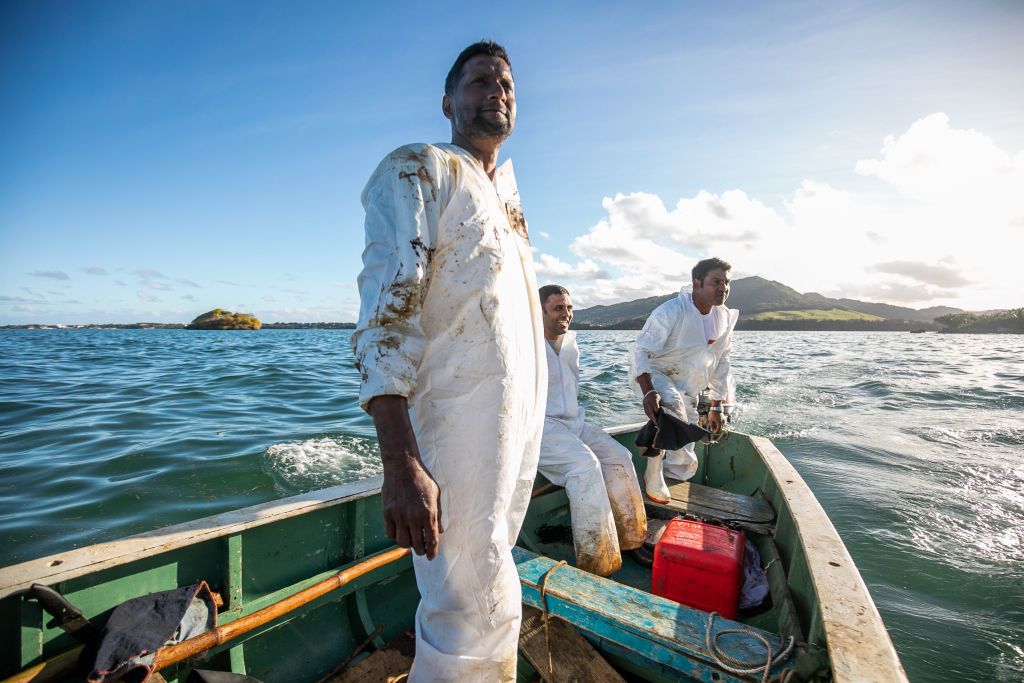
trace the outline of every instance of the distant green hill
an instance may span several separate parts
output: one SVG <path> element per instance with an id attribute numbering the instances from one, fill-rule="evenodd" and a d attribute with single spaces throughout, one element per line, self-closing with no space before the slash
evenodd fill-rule
<path id="1" fill-rule="evenodd" d="M 851 310 L 878 316 L 882 318 L 907 320 L 923 322 L 931 322 L 938 316 L 958 313 L 961 309 L 944 306 L 938 306 L 918 310 L 910 308 L 881 303 L 864 302 L 848 298 L 836 299 L 825 297 L 817 293 L 809 293 L 804 296 L 807 301 L 812 302 L 838 306 Z"/>
<path id="2" fill-rule="evenodd" d="M 641 319 L 639 330 L 649 313 L 659 306 L 677 295 L 673 293 L 654 297 L 650 297 L 611 305 L 599 305 L 576 311 L 574 315 L 574 327 L 584 324 L 595 327 L 602 327 L 620 325 L 625 321 L 636 319 Z"/>
<path id="3" fill-rule="evenodd" d="M 728 305 L 741 311 L 742 316 L 751 316 L 765 312 L 788 310 L 805 310 L 831 307 L 818 302 L 808 301 L 805 296 L 784 284 L 756 276 L 733 281 L 728 301 Z"/>
<path id="4" fill-rule="evenodd" d="M 749 318 L 753 320 L 797 320 L 806 321 L 810 320 L 817 321 L 850 320 L 880 321 L 886 319 L 880 316 L 863 313 L 856 311 L 833 308 L 828 310 L 814 309 L 783 311 L 771 311 L 759 313 Z"/>
<path id="5" fill-rule="evenodd" d="M 933 322 L 936 317 L 962 313 L 960 309 L 948 307 L 933 307 L 920 310 L 881 303 L 865 302 L 852 299 L 833 299 L 817 293 L 803 294 L 781 283 L 756 276 L 733 280 L 728 305 L 741 311 L 738 329 L 758 329 L 915 330 L 922 329 L 937 330 L 941 327 Z M 678 294 L 670 293 L 617 304 L 596 306 L 576 311 L 573 324 L 576 329 L 641 329 L 651 311 Z"/>
<path id="6" fill-rule="evenodd" d="M 1024 308 L 1019 308 L 982 314 L 966 312 L 941 316 L 935 320 L 944 327 L 940 332 L 955 333 L 1009 333 L 1020 334 L 1024 333 Z"/>

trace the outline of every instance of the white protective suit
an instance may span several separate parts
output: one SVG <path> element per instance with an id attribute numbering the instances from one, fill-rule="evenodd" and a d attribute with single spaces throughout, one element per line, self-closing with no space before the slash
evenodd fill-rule
<path id="1" fill-rule="evenodd" d="M 709 387 L 712 400 L 734 401 L 734 383 L 730 370 L 731 336 L 740 312 L 723 306 L 715 306 L 723 322 L 723 332 L 709 345 L 702 316 L 693 303 L 691 293 L 682 290 L 679 295 L 656 308 L 650 315 L 637 339 L 632 359 L 631 381 L 635 386 L 635 377 L 649 372 L 654 389 L 660 394 L 662 408 L 688 422 L 696 424 L 698 419 L 696 409 L 700 392 Z M 692 443 L 682 449 L 667 452 L 664 457 L 664 472 L 674 478 L 685 482 L 695 474 L 698 464 Z"/>
<path id="2" fill-rule="evenodd" d="M 375 395 L 405 395 L 422 460 L 439 486 L 443 530 L 436 558 L 413 557 L 421 601 L 416 614 L 416 653 L 410 681 L 457 681 L 464 683 L 514 680 L 521 611 L 520 582 L 511 555 L 529 501 L 539 453 L 546 382 L 541 314 L 528 238 L 510 161 L 499 167 L 493 184 L 476 158 L 453 144 L 403 146 L 385 158 L 370 179 L 361 197 L 366 210 L 364 266 L 358 280 L 361 299 L 360 321 L 351 339 L 362 378 L 360 401 L 364 409 Z"/>
<path id="3" fill-rule="evenodd" d="M 646 515 L 639 484 L 629 451 L 601 429 L 584 421 L 585 410 L 578 404 L 579 368 L 579 351 L 574 330 L 562 335 L 559 353 L 547 344 L 548 385 L 546 414 L 539 465 L 539 471 L 554 484 L 565 487 L 569 500 L 577 567 L 605 577 L 621 568 L 620 548 L 627 550 L 642 547 L 646 532 Z"/>

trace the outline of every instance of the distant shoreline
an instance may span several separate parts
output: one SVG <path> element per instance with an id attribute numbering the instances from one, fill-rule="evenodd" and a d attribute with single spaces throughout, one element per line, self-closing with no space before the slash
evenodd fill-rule
<path id="1" fill-rule="evenodd" d="M 876 322 L 854 321 L 833 321 L 819 325 L 809 324 L 805 321 L 748 321 L 746 325 L 743 320 L 736 327 L 737 331 L 766 331 L 811 332 L 815 331 L 900 332 L 951 334 L 1020 334 L 1024 333 L 1006 330 L 983 331 L 942 329 L 938 326 L 904 321 L 880 321 Z M 42 324 L 1 325 L 0 330 L 95 330 L 186 329 L 186 323 L 132 323 L 122 324 L 46 325 Z M 267 323 L 262 326 L 263 330 L 284 329 L 288 330 L 355 329 L 356 323 L 320 323 Z M 640 331 L 640 327 L 619 326 L 613 327 L 585 325 L 572 325 L 575 331 Z"/>
<path id="2" fill-rule="evenodd" d="M 813 331 L 918 332 L 940 332 L 944 329 L 937 324 L 918 321 L 890 320 L 869 321 L 865 320 L 826 320 L 820 321 L 798 320 L 745 320 L 741 317 L 736 326 L 736 331 L 792 331 L 796 332 Z M 622 325 L 604 326 L 581 324 L 573 324 L 572 328 L 579 331 L 624 330 L 641 330 L 643 325 L 631 323 Z"/>
<path id="3" fill-rule="evenodd" d="M 183 323 L 157 323 L 139 322 L 141 323 L 105 324 L 54 325 L 40 324 L 6 325 L 0 326 L 0 330 L 109 330 L 165 329 L 186 329 L 187 325 Z M 264 323 L 261 329 L 355 329 L 356 323 L 319 322 L 315 323 L 301 323 L 290 322 L 286 323 Z"/>

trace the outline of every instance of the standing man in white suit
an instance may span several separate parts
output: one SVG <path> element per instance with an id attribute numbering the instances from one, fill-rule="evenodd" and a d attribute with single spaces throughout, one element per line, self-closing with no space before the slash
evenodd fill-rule
<path id="1" fill-rule="evenodd" d="M 638 481 L 629 451 L 599 427 L 584 421 L 585 410 L 578 403 L 579 375 L 579 349 L 576 343 L 576 332 L 568 330 L 573 316 L 573 305 L 568 291 L 559 285 L 546 285 L 539 290 L 542 307 L 548 371 L 547 406 L 539 469 L 552 483 L 565 487 L 569 500 L 577 567 L 604 577 L 618 570 L 622 563 L 621 552 L 639 549 L 643 545 L 647 527 L 646 514 Z"/>
<path id="2" fill-rule="evenodd" d="M 455 61 L 446 79 L 441 109 L 451 124 L 452 144 L 413 144 L 396 149 L 381 162 L 363 191 L 366 243 L 359 283 L 362 309 L 352 342 L 361 378 L 360 403 L 375 421 L 383 467 L 382 506 L 387 533 L 398 545 L 414 549 L 413 563 L 421 599 L 416 616 L 416 654 L 409 680 L 484 683 L 514 680 L 521 611 L 520 581 L 510 553 L 523 521 L 536 472 L 547 381 L 541 318 L 528 234 L 510 161 L 498 166 L 499 147 L 513 129 L 516 116 L 515 88 L 508 53 L 498 44 L 486 40 L 467 47 Z"/>
<path id="3" fill-rule="evenodd" d="M 712 403 L 708 427 L 713 434 L 722 430 L 722 404 L 734 401 L 735 384 L 731 374 L 730 359 L 731 336 L 740 312 L 724 305 L 729 293 L 731 265 L 717 257 L 699 261 L 692 271 L 692 292 L 684 291 L 652 311 L 637 340 L 632 360 L 632 376 L 640 390 L 645 414 L 653 421 L 662 408 L 683 421 L 697 424 L 697 401 L 703 389 L 709 389 Z M 669 502 L 670 496 L 664 474 L 681 481 L 689 480 L 697 471 L 697 460 L 692 443 L 685 447 L 648 460 L 645 475 L 645 490 L 648 497 L 657 502 Z"/>

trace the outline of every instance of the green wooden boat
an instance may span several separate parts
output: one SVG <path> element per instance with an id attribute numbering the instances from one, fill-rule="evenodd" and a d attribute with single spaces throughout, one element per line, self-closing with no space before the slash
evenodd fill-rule
<path id="1" fill-rule="evenodd" d="M 75 656 L 76 640 L 54 625 L 37 601 L 24 598 L 24 591 L 35 582 L 53 587 L 97 624 L 118 604 L 136 596 L 206 581 L 223 600 L 218 630 L 270 618 L 235 638 L 220 632 L 199 647 L 202 654 L 161 668 L 165 680 L 183 682 L 193 667 L 246 673 L 267 683 L 342 680 L 356 668 L 389 650 L 411 627 L 418 597 L 409 557 L 395 551 L 380 518 L 379 477 L 305 494 L 19 564 L 0 571 L 0 681 L 77 680 L 64 672 Z M 525 602 L 563 629 L 567 621 L 625 680 L 726 682 L 761 679 L 766 658 L 786 653 L 770 670 L 770 680 L 903 681 L 907 679 L 876 608 L 846 548 L 814 496 L 784 456 L 768 440 L 731 431 L 715 444 L 698 447 L 700 466 L 692 482 L 672 486 L 673 501 L 667 505 L 647 504 L 650 518 L 664 518 L 686 513 L 721 520 L 743 529 L 759 551 L 771 588 L 768 606 L 743 614 L 734 622 L 650 594 L 651 571 L 627 557 L 620 571 L 604 580 L 573 568 L 571 538 L 550 531 L 567 528 L 569 509 L 565 491 L 539 481 L 515 554 Z M 519 670 L 519 680 L 559 679 L 524 647 L 537 619 L 525 619 Z M 313 600 L 281 614 L 274 606 L 324 581 Z M 631 450 L 638 424 L 607 430 Z M 547 661 L 563 665 L 572 658 L 557 650 Z M 542 644 L 561 648 L 545 627 Z M 645 459 L 633 457 L 639 472 Z M 728 628 L 745 632 L 718 635 Z"/>

